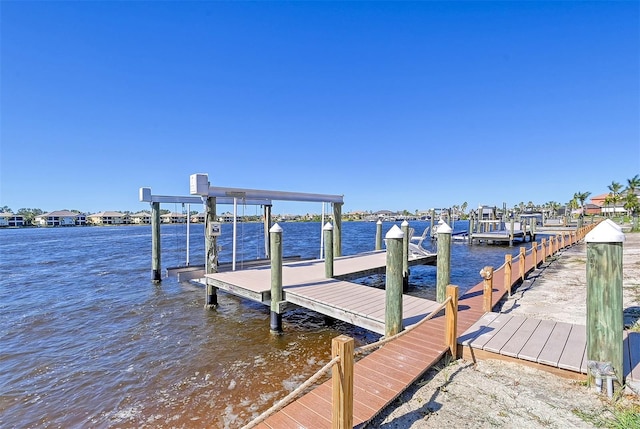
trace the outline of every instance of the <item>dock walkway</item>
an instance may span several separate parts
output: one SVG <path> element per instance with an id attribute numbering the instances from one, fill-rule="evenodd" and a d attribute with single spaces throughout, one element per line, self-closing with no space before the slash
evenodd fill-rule
<path id="1" fill-rule="evenodd" d="M 457 328 L 458 332 L 463 334 L 458 337 L 459 356 L 466 345 L 471 359 L 501 356 L 510 358 L 509 354 L 515 355 L 514 359 L 567 377 L 584 378 L 584 358 L 586 346 L 586 334 L 583 340 L 584 329 L 557 323 L 552 326 L 548 322 L 484 312 L 483 307 L 483 282 L 480 282 L 459 298 Z M 444 342 L 445 315 L 438 315 L 415 328 L 356 362 L 354 369 L 353 421 L 354 427 L 362 427 L 373 418 L 442 358 L 449 351 Z M 329 379 L 256 426 L 262 429 L 291 428 L 304 428 L 323 429 L 332 427 L 332 380 Z M 624 332 L 624 373 L 628 383 L 640 383 L 640 333 Z M 507 292 L 504 282 L 504 266 L 494 272 L 491 302 L 494 307 Z M 558 336 L 566 337 L 562 348 L 551 347 L 558 342 L 550 339 L 554 330 Z M 526 258 L 526 273 L 535 269 L 533 257 L 530 253 Z M 511 342 L 500 340 L 497 335 L 499 322 L 503 336 L 510 332 Z M 513 335 L 520 330 L 530 332 L 528 340 L 523 342 L 519 335 Z M 486 350 L 469 347 L 474 341 L 481 342 Z M 547 338 L 540 337 L 534 334 L 537 328 L 547 332 Z M 534 346 L 541 349 L 534 360 Z M 548 339 L 549 347 L 545 350 Z"/>
<path id="2" fill-rule="evenodd" d="M 346 281 L 385 271 L 386 264 L 386 251 L 375 251 L 349 256 L 334 258 L 334 278 L 325 278 L 324 260 L 307 260 L 284 263 L 282 269 L 283 299 L 289 304 L 294 304 L 381 334 L 385 332 L 385 290 Z M 268 305 L 270 301 L 271 274 L 270 265 L 243 270 L 228 271 L 205 275 L 206 282 L 224 291 Z M 433 301 L 403 294 L 403 322 L 405 327 L 412 325 L 426 316 L 439 305 Z M 426 264 L 435 264 L 436 254 L 410 258 L 409 265 Z"/>

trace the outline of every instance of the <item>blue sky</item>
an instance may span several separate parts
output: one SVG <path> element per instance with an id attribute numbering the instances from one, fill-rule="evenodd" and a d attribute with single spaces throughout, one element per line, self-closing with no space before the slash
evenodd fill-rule
<path id="1" fill-rule="evenodd" d="M 206 172 L 215 186 L 345 195 L 344 212 L 359 210 L 419 210 L 460 205 L 568 202 L 575 192 L 604 193 L 613 180 L 623 183 L 640 172 L 640 9 L 639 2 L 1 2 L 1 93 L 0 206 L 41 208 L 46 211 L 66 208 L 92 212 L 149 208 L 138 200 L 138 187 L 151 187 L 154 194 L 189 195 L 189 175 Z M 274 213 L 320 213 L 320 204 L 274 202 Z"/>

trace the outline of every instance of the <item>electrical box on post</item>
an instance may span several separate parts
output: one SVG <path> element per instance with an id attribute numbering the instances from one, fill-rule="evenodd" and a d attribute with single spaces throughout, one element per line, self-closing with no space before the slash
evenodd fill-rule
<path id="1" fill-rule="evenodd" d="M 209 225 L 208 231 L 208 235 L 211 237 L 216 237 L 221 235 L 221 223 L 219 222 L 211 222 Z"/>

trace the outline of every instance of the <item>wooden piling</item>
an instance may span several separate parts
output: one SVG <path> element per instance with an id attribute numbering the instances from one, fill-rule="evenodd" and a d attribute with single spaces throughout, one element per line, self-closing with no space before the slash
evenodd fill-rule
<path id="1" fill-rule="evenodd" d="M 332 358 L 339 357 L 339 362 L 332 366 L 332 429 L 353 429 L 353 400 L 354 390 L 353 386 L 354 376 L 354 339 L 344 335 L 332 339 Z"/>
<path id="2" fill-rule="evenodd" d="M 623 385 L 623 340 L 622 336 L 624 327 L 623 314 L 623 270 L 622 266 L 624 233 L 605 221 L 592 230 L 586 237 L 587 247 L 587 261 L 586 265 L 587 283 L 587 361 L 610 362 L 619 382 Z"/>
<path id="3" fill-rule="evenodd" d="M 342 218 L 341 211 L 343 203 L 333 203 L 333 222 L 334 220 L 333 229 L 333 251 L 334 257 L 338 257 L 342 256 L 341 250 L 342 248 L 341 244 Z"/>
<path id="4" fill-rule="evenodd" d="M 216 197 L 207 197 L 205 203 L 205 229 L 205 274 L 211 274 L 217 272 L 218 268 L 218 259 L 217 236 L 213 234 L 213 230 L 212 226 L 216 219 Z M 210 284 L 207 279 L 205 303 L 204 307 L 207 309 L 214 309 L 218 307 L 217 294 L 217 288 Z"/>
<path id="5" fill-rule="evenodd" d="M 507 289 L 509 298 L 511 296 L 512 284 L 513 284 L 512 277 L 512 254 L 505 254 L 505 258 L 504 279 L 504 285 L 505 289 Z"/>
<path id="6" fill-rule="evenodd" d="M 334 273 L 334 268 L 333 245 L 333 228 L 331 223 L 327 222 L 323 228 L 324 240 L 325 262 L 325 278 L 332 278 Z"/>
<path id="7" fill-rule="evenodd" d="M 469 228 L 467 237 L 467 241 L 469 244 L 473 244 L 473 238 L 474 226 L 474 216 L 472 213 L 469 218 Z"/>
<path id="8" fill-rule="evenodd" d="M 382 250 L 382 241 L 383 243 L 382 234 L 382 221 L 379 219 L 376 223 L 376 229 L 375 246 L 375 250 Z"/>
<path id="9" fill-rule="evenodd" d="M 513 216 L 510 220 L 509 245 L 511 247 L 513 246 L 514 234 L 514 227 L 515 227 L 514 223 L 514 219 Z"/>
<path id="10" fill-rule="evenodd" d="M 491 312 L 493 307 L 492 299 L 493 279 L 493 267 L 489 266 L 485 266 L 480 272 L 480 274 L 483 279 L 483 311 L 487 312 Z"/>
<path id="11" fill-rule="evenodd" d="M 533 268 L 534 272 L 538 267 L 538 243 L 535 241 L 533 241 L 532 244 Z"/>
<path id="12" fill-rule="evenodd" d="M 152 247 L 152 281 L 157 284 L 161 282 L 161 245 L 160 222 L 160 202 L 151 202 L 151 211 Z"/>
<path id="13" fill-rule="evenodd" d="M 519 260 L 519 266 L 520 278 L 522 282 L 524 282 L 526 273 L 526 247 L 520 247 Z"/>
<path id="14" fill-rule="evenodd" d="M 541 263 L 545 264 L 547 256 L 546 240 L 547 239 L 543 238 L 541 240 Z"/>
<path id="15" fill-rule="evenodd" d="M 387 245 L 386 268 L 386 283 L 385 287 L 386 291 L 385 300 L 385 336 L 388 337 L 396 334 L 403 330 L 402 286 L 402 257 L 403 253 L 402 248 L 403 233 L 395 224 L 385 236 Z"/>
<path id="16" fill-rule="evenodd" d="M 272 226 L 272 217 L 271 213 L 272 209 L 272 205 L 264 205 L 263 214 L 263 221 L 264 241 L 265 255 L 268 260 L 270 257 L 270 235 L 269 231 Z"/>
<path id="17" fill-rule="evenodd" d="M 451 300 L 445 308 L 445 319 L 446 323 L 445 334 L 445 343 L 449 348 L 452 358 L 457 359 L 457 324 L 458 302 L 459 291 L 458 290 L 458 286 L 452 285 L 447 285 L 446 292 L 447 298 L 451 297 Z"/>
<path id="18" fill-rule="evenodd" d="M 451 240 L 452 230 L 448 224 L 443 223 L 438 226 L 437 248 L 436 293 L 436 301 L 442 303 L 446 298 L 446 286 L 450 283 L 451 261 Z"/>
<path id="19" fill-rule="evenodd" d="M 282 333 L 282 320 L 281 307 L 283 295 L 282 280 L 282 229 L 276 222 L 270 230 L 271 252 L 271 286 L 270 327 L 272 333 Z"/>
<path id="20" fill-rule="evenodd" d="M 403 286 L 403 291 L 404 293 L 408 292 L 409 286 L 409 267 L 408 263 L 409 253 L 409 242 L 411 237 L 409 235 L 409 224 L 406 220 L 401 223 L 401 229 L 404 235 L 403 240 L 403 251 L 402 264 Z"/>

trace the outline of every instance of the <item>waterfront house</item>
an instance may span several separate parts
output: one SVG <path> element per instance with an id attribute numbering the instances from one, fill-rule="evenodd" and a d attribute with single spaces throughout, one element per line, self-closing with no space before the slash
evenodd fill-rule
<path id="1" fill-rule="evenodd" d="M 232 213 L 228 212 L 226 212 L 221 214 L 218 218 L 218 222 L 233 222 L 234 218 Z M 242 219 L 240 216 L 236 216 L 236 221 L 241 223 Z"/>
<path id="2" fill-rule="evenodd" d="M 89 223 L 93 225 L 121 225 L 130 223 L 130 219 L 129 216 L 117 211 L 104 211 L 87 216 Z"/>
<path id="3" fill-rule="evenodd" d="M 196 223 L 204 223 L 205 221 L 205 213 L 197 213 L 199 214 L 191 215 L 190 220 L 191 222 Z"/>
<path id="4" fill-rule="evenodd" d="M 16 215 L 12 213 L 8 212 L 0 213 L 0 227 L 17 227 L 24 226 L 24 219 L 22 215 Z"/>
<path id="5" fill-rule="evenodd" d="M 150 224 L 151 222 L 151 217 L 150 213 L 146 212 L 142 211 L 144 212 L 139 212 L 134 214 L 130 216 L 131 222 L 134 224 Z"/>
<path id="6" fill-rule="evenodd" d="M 84 214 L 67 210 L 60 210 L 47 213 L 34 217 L 34 224 L 38 226 L 77 226 L 86 225 L 86 217 Z"/>
<path id="7" fill-rule="evenodd" d="M 160 216 L 161 220 L 161 223 L 166 223 L 177 224 L 186 223 L 186 215 L 182 213 L 167 213 Z"/>

